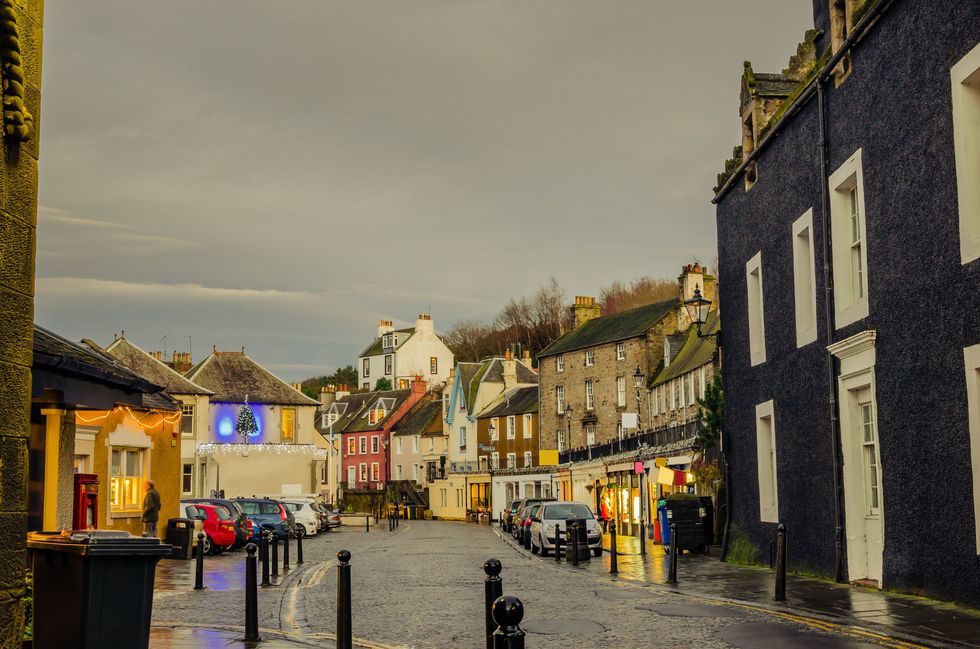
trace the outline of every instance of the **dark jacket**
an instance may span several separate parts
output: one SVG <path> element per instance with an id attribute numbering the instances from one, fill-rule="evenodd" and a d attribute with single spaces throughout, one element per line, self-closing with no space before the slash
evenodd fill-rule
<path id="1" fill-rule="evenodd" d="M 159 511 L 161 508 L 161 501 L 159 493 L 155 488 L 152 488 L 146 493 L 143 504 L 142 522 L 157 522 L 159 518 Z"/>

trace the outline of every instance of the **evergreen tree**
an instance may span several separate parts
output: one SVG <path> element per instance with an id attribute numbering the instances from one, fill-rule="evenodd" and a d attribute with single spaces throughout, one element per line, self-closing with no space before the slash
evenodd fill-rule
<path id="1" fill-rule="evenodd" d="M 244 437 L 247 444 L 248 438 L 254 435 L 258 429 L 257 423 L 253 413 L 248 403 L 248 398 L 246 394 L 245 402 L 240 409 L 238 416 L 238 420 L 236 424 L 236 433 L 240 436 Z"/>

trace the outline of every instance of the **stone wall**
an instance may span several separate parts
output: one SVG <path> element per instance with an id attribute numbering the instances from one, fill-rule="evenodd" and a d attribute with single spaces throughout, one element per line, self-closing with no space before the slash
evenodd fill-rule
<path id="1" fill-rule="evenodd" d="M 13 8 L 24 77 L 23 101 L 34 122 L 34 132 L 30 140 L 22 143 L 4 137 L 2 144 L 3 161 L 0 170 L 0 549 L 0 637 L 0 648 L 21 647 L 23 616 L 21 601 L 24 590 L 24 567 L 26 563 L 27 485 L 27 446 L 31 385 L 34 260 L 38 172 L 37 166 L 41 71 L 43 0 L 18 0 L 2 3 Z M 0 17 L 0 27 L 5 30 L 4 46 L 10 50 L 13 27 L 9 15 Z M 8 68 L 4 75 L 6 84 L 12 71 Z"/>

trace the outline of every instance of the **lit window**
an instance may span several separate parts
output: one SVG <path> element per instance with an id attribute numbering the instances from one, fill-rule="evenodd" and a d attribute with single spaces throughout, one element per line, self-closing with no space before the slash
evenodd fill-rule
<path id="1" fill-rule="evenodd" d="M 626 376 L 619 376 L 616 378 L 617 400 L 617 406 L 622 407 L 626 405 Z"/>
<path id="2" fill-rule="evenodd" d="M 515 439 L 516 435 L 516 417 L 513 415 L 509 415 L 506 420 L 507 430 L 507 439 Z"/>
<path id="3" fill-rule="evenodd" d="M 764 321 L 763 289 L 761 251 L 746 263 L 747 300 L 750 362 L 751 366 L 758 365 L 766 360 Z"/>
<path id="4" fill-rule="evenodd" d="M 868 291 L 866 229 L 866 220 L 862 166 L 862 153 L 860 148 L 829 178 L 831 197 L 831 231 L 832 237 L 835 321 L 837 329 L 868 317 Z"/>
<path id="5" fill-rule="evenodd" d="M 194 413 L 195 409 L 194 405 L 185 405 L 181 405 L 181 433 L 184 435 L 192 435 L 194 431 L 193 426 Z"/>
<path id="6" fill-rule="evenodd" d="M 559 355 L 555 357 L 556 368 L 556 372 L 564 372 L 564 355 Z"/>
<path id="7" fill-rule="evenodd" d="M 110 506 L 112 512 L 133 511 L 138 511 L 142 503 L 141 495 L 143 478 L 143 450 L 130 448 L 113 448 L 111 454 L 110 499 Z"/>
<path id="8" fill-rule="evenodd" d="M 778 522 L 778 499 L 776 449 L 773 403 L 771 400 L 756 406 L 756 421 L 757 461 L 760 507 L 760 520 L 764 522 Z"/>
<path id="9" fill-rule="evenodd" d="M 816 315 L 816 279 L 812 230 L 812 209 L 808 211 L 794 222 L 792 228 L 793 243 L 794 293 L 797 347 L 801 347 L 817 340 Z"/>
<path id="10" fill-rule="evenodd" d="M 585 406 L 586 410 L 594 410 L 594 384 L 592 379 L 590 379 L 585 382 Z"/>
<path id="11" fill-rule="evenodd" d="M 348 443 L 348 455 L 356 455 L 357 451 L 356 446 L 356 439 L 353 437 L 349 437 L 347 441 Z"/>
<path id="12" fill-rule="evenodd" d="M 593 366 L 595 362 L 595 351 L 592 349 L 590 349 L 585 352 L 585 367 Z"/>
<path id="13" fill-rule="evenodd" d="M 281 413 L 281 442 L 295 442 L 295 426 L 296 410 L 293 408 L 282 408 Z"/>
<path id="14" fill-rule="evenodd" d="M 526 439 L 530 439 L 532 436 L 532 415 L 528 413 L 523 415 L 523 420 L 522 424 L 523 430 L 523 437 Z"/>
<path id="15" fill-rule="evenodd" d="M 367 465 L 366 463 L 359 463 L 359 470 L 360 482 L 367 482 L 368 478 Z"/>
<path id="16" fill-rule="evenodd" d="M 965 264 L 980 257 L 980 184 L 977 180 L 980 176 L 980 45 L 977 45 L 951 69 L 953 134 L 958 198 L 961 263 Z"/>
<path id="17" fill-rule="evenodd" d="M 380 470 L 379 463 L 375 462 L 371 464 L 371 481 L 380 481 Z"/>
<path id="18" fill-rule="evenodd" d="M 625 360 L 626 355 L 625 346 L 625 342 L 621 342 L 616 344 L 616 358 L 618 361 Z"/>

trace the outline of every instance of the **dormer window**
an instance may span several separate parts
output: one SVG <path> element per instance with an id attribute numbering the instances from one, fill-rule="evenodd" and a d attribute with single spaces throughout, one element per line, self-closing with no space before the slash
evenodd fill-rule
<path id="1" fill-rule="evenodd" d="M 665 338 L 664 343 L 664 366 L 665 368 L 669 366 L 671 360 L 670 355 L 670 347 L 669 340 Z"/>
<path id="2" fill-rule="evenodd" d="M 392 348 L 394 345 L 394 338 L 393 334 L 389 333 L 383 336 L 382 340 L 382 344 L 383 348 L 388 349 Z"/>
<path id="3" fill-rule="evenodd" d="M 369 423 L 373 425 L 384 419 L 386 417 L 387 411 L 383 407 L 379 405 L 378 407 L 372 408 L 369 412 Z"/>

